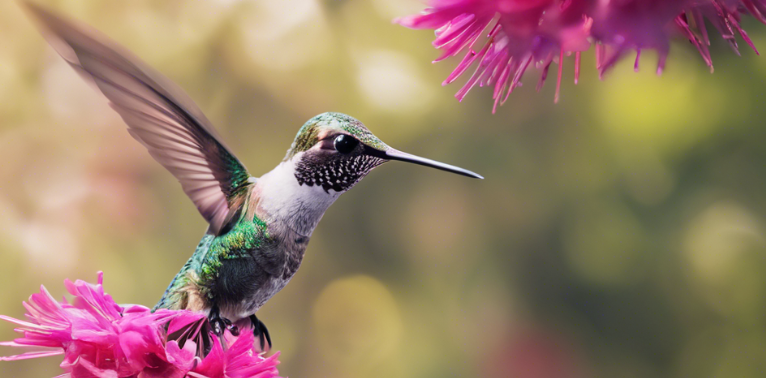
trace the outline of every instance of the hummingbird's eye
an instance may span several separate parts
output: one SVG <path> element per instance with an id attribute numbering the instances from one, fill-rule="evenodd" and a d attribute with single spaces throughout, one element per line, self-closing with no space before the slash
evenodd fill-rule
<path id="1" fill-rule="evenodd" d="M 347 154 L 353 151 L 360 141 L 348 135 L 342 134 L 336 137 L 334 141 L 334 147 L 336 151 L 343 154 Z"/>

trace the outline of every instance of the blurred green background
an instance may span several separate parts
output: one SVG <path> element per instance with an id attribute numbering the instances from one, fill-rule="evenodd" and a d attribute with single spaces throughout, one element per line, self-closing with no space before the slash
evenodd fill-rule
<path id="1" fill-rule="evenodd" d="M 686 41 L 674 44 L 665 75 L 654 76 L 656 54 L 642 54 L 643 71 L 634 74 L 630 57 L 599 82 L 591 53 L 585 54 L 580 85 L 572 85 L 573 57 L 566 61 L 560 104 L 553 104 L 554 82 L 536 94 L 537 71 L 532 70 L 506 105 L 491 115 L 491 90 L 475 88 L 461 105 L 452 97 L 460 85 L 439 86 L 457 62 L 429 63 L 440 54 L 429 46 L 434 33 L 394 26 L 390 19 L 422 10 L 418 0 L 174 0 L 168 1 L 64 0 L 42 2 L 66 15 L 86 21 L 123 44 L 188 90 L 253 175 L 263 174 L 278 163 L 304 120 L 324 111 L 341 111 L 361 119 L 383 140 L 399 149 L 472 169 L 487 177 L 483 182 L 397 162 L 380 167 L 330 209 L 315 232 L 302 267 L 291 283 L 259 312 L 281 353 L 280 374 L 292 377 L 485 377 L 489 378 L 682 377 L 765 377 L 766 373 L 766 118 L 766 61 L 745 48 L 739 58 L 716 36 L 713 41 L 714 75 Z M 207 226 L 173 178 L 130 137 L 118 116 L 49 48 L 14 1 L 0 2 L 0 183 L 0 314 L 23 317 L 22 302 L 43 283 L 55 295 L 64 295 L 63 278 L 95 280 L 97 270 L 105 271 L 105 288 L 119 302 L 152 305 L 193 250 Z M 47 377 L 59 374 L 57 357 L 42 360 L 0 363 L 3 377 Z M 745 25 L 758 46 L 766 50 L 766 27 L 747 19 Z M 0 325 L 0 340 L 13 339 L 11 324 Z"/>

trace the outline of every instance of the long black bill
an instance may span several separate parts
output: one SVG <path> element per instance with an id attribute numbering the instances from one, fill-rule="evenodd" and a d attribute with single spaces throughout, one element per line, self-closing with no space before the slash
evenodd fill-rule
<path id="1" fill-rule="evenodd" d="M 384 151 L 368 148 L 366 152 L 370 155 L 379 157 L 388 160 L 397 160 L 434 168 L 445 171 L 454 173 L 473 178 L 482 179 L 484 177 L 471 171 L 444 163 L 421 157 L 400 151 L 390 148 L 388 150 Z"/>

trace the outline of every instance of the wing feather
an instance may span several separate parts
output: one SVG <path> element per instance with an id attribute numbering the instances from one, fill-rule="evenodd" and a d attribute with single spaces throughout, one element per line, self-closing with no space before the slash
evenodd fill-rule
<path id="1" fill-rule="evenodd" d="M 125 49 L 86 27 L 65 20 L 34 4 L 24 3 L 28 10 L 41 25 L 47 40 L 62 57 L 82 76 L 98 88 L 110 102 L 110 106 L 120 115 L 128 126 L 130 135 L 146 147 L 153 158 L 171 172 L 179 181 L 184 191 L 210 225 L 213 233 L 217 234 L 242 203 L 237 197 L 243 194 L 249 185 L 249 175 L 243 165 L 220 140 L 213 126 L 196 105 L 180 88 L 135 57 Z"/>

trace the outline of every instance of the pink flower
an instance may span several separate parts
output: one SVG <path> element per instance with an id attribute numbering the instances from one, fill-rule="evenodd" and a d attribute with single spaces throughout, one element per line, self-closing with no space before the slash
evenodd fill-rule
<path id="1" fill-rule="evenodd" d="M 493 87 L 494 112 L 498 104 L 504 103 L 514 88 L 521 85 L 521 77 L 530 66 L 539 68 L 541 72 L 537 88 L 542 88 L 552 62 L 558 63 L 558 77 L 554 102 L 558 100 L 564 57 L 574 53 L 575 84 L 579 77 L 581 52 L 589 49 L 591 43 L 596 45 L 597 68 L 601 76 L 629 50 L 637 51 L 636 70 L 641 49 L 653 49 L 659 52 L 658 73 L 662 72 L 669 49 L 669 40 L 672 35 L 683 35 L 697 48 L 705 61 L 712 68 L 712 60 L 708 49 L 709 39 L 703 20 L 708 19 L 736 51 L 735 33 L 739 34 L 748 45 L 756 49 L 740 25 L 740 14 L 750 14 L 765 24 L 766 0 L 430 0 L 430 6 L 422 14 L 404 17 L 394 21 L 404 26 L 417 29 L 435 29 L 437 35 L 432 45 L 445 52 L 433 62 L 464 53 L 463 59 L 443 84 L 452 83 L 476 62 L 476 70 L 455 96 L 460 100 L 476 85 Z M 481 38 L 483 45 L 473 48 Z"/>
<path id="2" fill-rule="evenodd" d="M 23 336 L 11 342 L 0 343 L 5 346 L 35 348 L 36 350 L 9 357 L 0 357 L 0 361 L 7 361 L 58 355 L 65 355 L 61 366 L 68 377 L 144 377 L 149 378 L 172 377 L 218 378 L 277 377 L 278 353 L 268 358 L 262 357 L 254 347 L 255 338 L 246 325 L 240 336 L 236 337 L 227 332 L 224 341 L 231 346 L 226 349 L 211 331 L 205 315 L 186 311 L 157 310 L 154 314 L 146 307 L 136 305 L 123 307 L 116 304 L 111 297 L 102 290 L 103 275 L 99 272 L 97 285 L 81 281 L 65 281 L 66 288 L 74 298 L 70 303 L 66 301 L 57 302 L 43 286 L 40 293 L 33 294 L 25 304 L 27 321 L 0 315 L 0 319 L 17 324 Z"/>

